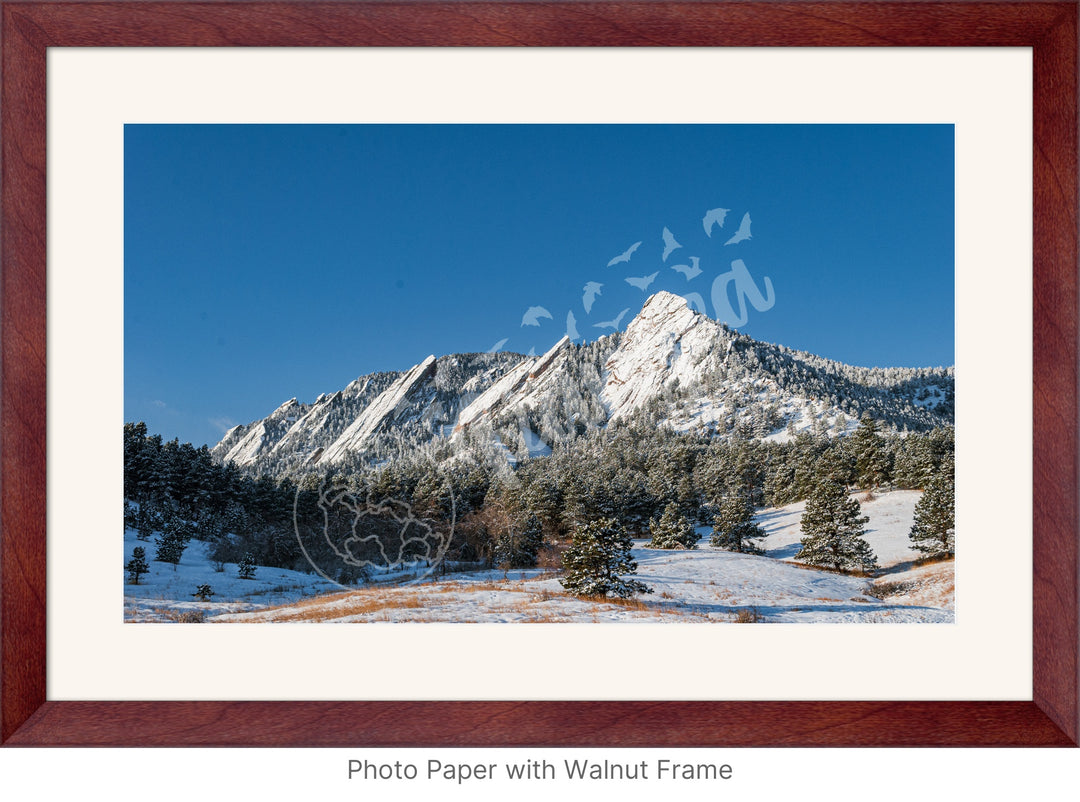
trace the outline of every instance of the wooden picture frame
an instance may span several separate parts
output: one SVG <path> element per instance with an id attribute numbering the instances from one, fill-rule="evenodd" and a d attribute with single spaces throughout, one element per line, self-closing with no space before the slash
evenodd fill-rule
<path id="1" fill-rule="evenodd" d="M 0 744 L 16 746 L 540 746 L 973 746 L 1078 745 L 1077 326 L 1077 2 L 935 3 L 558 3 L 368 3 L 2 2 L 2 283 L 0 289 L 2 352 L 2 414 L 0 436 Z M 1034 67 L 1034 395 L 1033 418 L 1034 457 L 1033 672 L 1032 700 L 1003 702 L 545 702 L 229 702 L 49 701 L 46 696 L 46 160 L 46 51 L 48 47 L 325 46 L 665 46 L 713 47 L 1031 47 Z"/>

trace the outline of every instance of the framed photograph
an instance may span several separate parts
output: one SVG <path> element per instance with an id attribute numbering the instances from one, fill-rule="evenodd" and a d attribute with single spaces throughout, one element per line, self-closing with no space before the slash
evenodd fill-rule
<path id="1" fill-rule="evenodd" d="M 460 746 L 744 746 L 1077 745 L 1076 3 L 641 3 L 445 3 L 3 4 L 2 529 L 0 533 L 0 741 L 9 745 Z M 201 496 L 178 503 L 156 468 L 164 454 Z M 688 666 L 711 667 L 708 685 L 644 682 Z M 227 379 L 250 390 L 240 410 L 213 398 Z M 212 653 L 228 671 L 184 671 L 191 655 Z M 123 555 L 118 548 L 119 497 L 125 497 Z M 568 657 L 602 671 L 567 674 Z M 711 459 L 677 460 L 688 443 Z M 841 516 L 840 534 L 811 520 Z M 815 482 L 798 461 L 813 451 Z"/>

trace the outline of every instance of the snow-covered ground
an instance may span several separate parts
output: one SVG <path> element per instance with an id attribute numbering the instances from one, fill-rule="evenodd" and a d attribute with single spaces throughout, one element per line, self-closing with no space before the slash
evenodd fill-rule
<path id="1" fill-rule="evenodd" d="M 922 555 L 910 547 L 909 534 L 914 517 L 914 508 L 923 493 L 915 490 L 896 490 L 872 495 L 872 500 L 867 500 L 865 492 L 852 493 L 851 497 L 859 501 L 862 514 L 870 519 L 865 526 L 865 539 L 876 553 L 880 568 L 888 568 L 919 559 Z M 778 508 L 762 509 L 756 517 L 757 522 L 770 534 L 761 544 L 768 556 L 783 560 L 793 560 L 801 547 L 800 521 L 805 508 L 805 502 L 801 501 Z"/>
<path id="2" fill-rule="evenodd" d="M 951 561 L 932 563 L 900 571 L 890 572 L 874 581 L 874 595 L 893 603 L 927 606 L 950 610 L 954 610 L 954 577 L 953 562 Z"/>
<path id="3" fill-rule="evenodd" d="M 654 590 L 629 600 L 586 601 L 566 594 L 555 573 L 541 570 L 457 574 L 422 583 L 395 587 L 370 587 L 346 591 L 315 576 L 260 566 L 254 580 L 239 580 L 235 564 L 218 574 L 205 554 L 206 544 L 193 540 L 175 573 L 171 565 L 153 562 L 141 586 L 125 585 L 125 619 L 136 621 L 177 621 L 181 614 L 202 611 L 209 622 L 629 622 L 633 621 L 732 622 L 952 622 L 953 561 L 914 566 L 919 553 L 909 550 L 907 538 L 918 491 L 893 491 L 863 504 L 863 512 L 870 517 L 866 535 L 878 556 L 884 572 L 875 578 L 849 576 L 798 565 L 793 560 L 799 544 L 802 503 L 762 511 L 757 518 L 769 533 L 764 556 L 734 554 L 709 546 L 707 534 L 693 551 L 666 551 L 647 548 L 645 539 L 636 540 L 633 555 L 639 566 L 636 577 Z M 205 581 L 216 591 L 212 602 L 200 602 L 191 595 Z M 125 536 L 126 560 L 138 542 L 130 530 Z M 150 558 L 155 547 L 143 543 Z"/>
<path id="4" fill-rule="evenodd" d="M 140 546 L 144 548 L 151 573 L 141 575 L 139 585 L 132 585 L 124 572 L 124 616 L 126 621 L 179 621 L 181 617 L 202 614 L 208 617 L 221 613 L 262 608 L 292 602 L 308 597 L 337 591 L 341 588 L 314 575 L 282 569 L 259 566 L 253 579 L 239 579 L 236 563 L 226 564 L 223 572 L 218 572 L 207 554 L 211 544 L 196 540 L 191 541 L 177 566 L 152 560 L 157 550 L 153 540 L 146 542 L 137 540 L 135 529 L 125 531 L 125 564 L 131 559 L 134 549 Z M 197 586 L 209 584 L 214 594 L 208 602 L 201 601 L 194 596 Z"/>

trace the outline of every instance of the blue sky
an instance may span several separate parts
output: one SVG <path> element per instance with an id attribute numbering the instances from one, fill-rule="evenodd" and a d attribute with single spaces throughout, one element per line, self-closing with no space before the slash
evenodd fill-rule
<path id="1" fill-rule="evenodd" d="M 542 352 L 565 333 L 570 310 L 582 341 L 605 334 L 595 323 L 614 320 L 623 309 L 622 330 L 655 290 L 699 294 L 711 317 L 726 317 L 721 298 L 737 313 L 735 290 L 722 279 L 739 259 L 761 294 L 769 277 L 773 304 L 748 305 L 741 331 L 759 339 L 866 366 L 940 366 L 954 363 L 953 127 L 949 126 L 703 125 L 127 125 L 125 129 L 125 420 L 145 420 L 151 431 L 197 444 L 217 442 L 226 427 L 262 417 L 291 396 L 306 402 L 375 370 L 405 370 L 430 354 L 488 350 L 505 339 L 503 350 Z M 723 225 L 706 237 L 702 216 L 716 207 L 728 209 Z M 603 285 L 589 313 L 583 304 L 583 287 L 592 280 Z M 751 237 L 726 246 L 748 212 Z M 663 260 L 665 226 L 682 246 Z M 521 323 L 532 306 L 544 307 L 536 327 Z M 629 262 L 608 266 L 610 260 L 640 241 Z M 691 255 L 702 272 L 689 280 L 673 266 L 692 266 Z M 624 280 L 658 274 L 644 292 Z"/>

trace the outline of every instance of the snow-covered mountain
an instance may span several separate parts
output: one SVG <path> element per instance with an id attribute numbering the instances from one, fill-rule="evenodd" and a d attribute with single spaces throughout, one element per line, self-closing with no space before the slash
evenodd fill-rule
<path id="1" fill-rule="evenodd" d="M 667 293 L 658 293 L 648 300 L 639 314 L 628 326 L 617 351 L 610 357 L 605 366 L 607 374 L 602 398 L 612 421 L 627 417 L 649 400 L 659 388 L 678 382 L 680 386 L 692 384 L 701 371 L 703 364 L 720 344 L 726 351 L 731 343 L 717 338 L 723 331 L 714 321 L 690 309 L 683 299 Z"/>
<path id="2" fill-rule="evenodd" d="M 214 456 L 253 470 L 277 475 L 347 463 L 352 458 L 381 459 L 398 448 L 449 434 L 456 423 L 459 411 L 523 358 L 519 354 L 458 354 L 436 358 L 432 355 L 404 373 L 382 372 L 360 377 L 339 392 L 322 395 L 311 404 L 300 404 L 293 398 L 264 419 L 230 429 L 212 451 Z"/>
<path id="3" fill-rule="evenodd" d="M 860 368 L 751 339 L 689 308 L 684 298 L 663 291 L 650 297 L 625 331 L 579 345 L 565 337 L 540 357 L 507 353 L 430 356 L 404 373 L 382 373 L 361 377 L 343 390 L 305 405 L 292 398 L 264 419 L 230 430 L 212 453 L 250 469 L 278 475 L 311 469 L 320 470 L 382 461 L 411 447 L 438 440 L 496 443 L 515 459 L 550 452 L 550 447 L 592 429 L 635 419 L 680 430 L 779 438 L 801 430 L 842 433 L 854 428 L 860 415 L 867 412 L 892 428 L 917 430 L 952 423 L 953 368 Z"/>
<path id="4" fill-rule="evenodd" d="M 340 391 L 319 396 L 312 404 L 299 404 L 295 398 L 285 403 L 265 419 L 230 429 L 212 451 L 215 456 L 245 467 L 261 464 L 282 462 L 285 470 L 301 467 L 321 448 L 332 442 L 381 394 L 399 377 L 399 373 L 383 372 L 359 378 Z"/>

